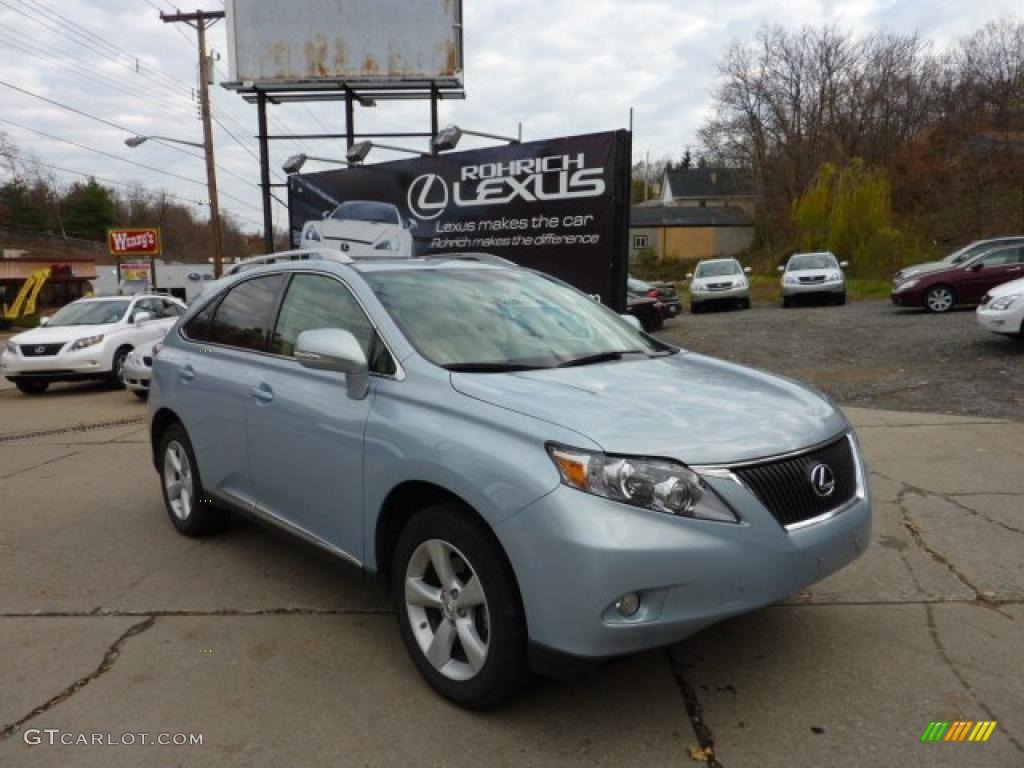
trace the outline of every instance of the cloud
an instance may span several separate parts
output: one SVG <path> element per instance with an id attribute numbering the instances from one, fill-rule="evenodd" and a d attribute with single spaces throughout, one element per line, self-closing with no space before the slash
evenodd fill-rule
<path id="1" fill-rule="evenodd" d="M 440 120 L 494 133 L 514 134 L 521 120 L 527 139 L 626 127 L 634 108 L 634 157 L 680 155 L 693 138 L 709 106 L 719 53 L 732 40 L 749 38 L 760 26 L 832 23 L 860 32 L 878 29 L 921 33 L 942 48 L 990 19 L 1019 11 L 1019 0 L 983 0 L 967 5 L 947 0 L 520 0 L 464 0 L 467 100 L 441 103 Z M 117 123 L 133 131 L 200 141 L 201 129 L 193 96 L 197 68 L 194 31 L 182 25 L 163 24 L 152 5 L 134 0 L 27 0 L 0 8 L 0 79 Z M 201 181 L 205 178 L 202 160 L 150 142 L 132 151 L 122 143 L 129 134 L 0 87 L 1 117 Z M 256 230 L 261 220 L 256 153 L 256 109 L 231 92 L 214 86 L 216 151 L 224 208 L 243 218 L 243 225 Z M 205 197 L 205 188 L 45 139 L 1 123 L 0 129 L 41 160 L 127 183 L 138 182 L 198 200 Z M 342 104 L 282 105 L 270 108 L 272 133 L 345 132 Z M 430 114 L 426 102 L 383 103 L 372 109 L 357 108 L 357 131 L 426 131 Z M 271 141 L 271 167 L 276 175 L 286 157 L 298 151 L 336 157 L 345 151 L 341 140 Z M 211 29 L 210 44 L 222 55 L 218 75 L 227 72 L 224 23 Z M 274 219 L 283 224 L 285 212 L 275 204 Z M 423 139 L 408 139 L 406 145 L 422 148 Z M 153 0 L 153 4 L 172 10 L 169 0 Z M 228 129 L 243 141 L 244 148 L 226 133 Z"/>

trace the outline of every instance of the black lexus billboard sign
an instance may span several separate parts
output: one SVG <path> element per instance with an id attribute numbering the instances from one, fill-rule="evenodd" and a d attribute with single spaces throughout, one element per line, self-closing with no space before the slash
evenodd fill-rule
<path id="1" fill-rule="evenodd" d="M 620 310 L 624 309 L 627 255 L 630 136 L 626 130 L 525 143 L 289 176 L 290 229 L 293 247 L 350 246 L 344 235 L 332 238 L 326 224 L 303 228 L 307 223 L 320 221 L 342 203 L 369 201 L 391 205 L 402 226 L 395 239 L 417 256 L 449 252 L 485 252 L 552 274 Z M 325 242 L 310 242 L 322 231 Z"/>

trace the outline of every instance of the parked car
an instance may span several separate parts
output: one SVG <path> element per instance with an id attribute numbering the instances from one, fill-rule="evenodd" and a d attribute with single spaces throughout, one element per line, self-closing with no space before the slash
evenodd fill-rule
<path id="1" fill-rule="evenodd" d="M 715 304 L 731 304 L 746 309 L 750 309 L 749 282 L 747 277 L 752 269 L 743 267 L 735 258 L 701 260 L 692 273 L 687 273 L 686 278 L 691 281 L 689 286 L 691 312 L 697 314 L 706 307 Z"/>
<path id="2" fill-rule="evenodd" d="M 655 299 L 661 303 L 664 316 L 667 319 L 678 316 L 681 312 L 682 306 L 674 285 L 668 282 L 649 282 L 640 280 L 630 276 L 627 280 L 627 295 L 631 298 L 647 297 Z"/>
<path id="3" fill-rule="evenodd" d="M 666 314 L 662 303 L 657 299 L 646 296 L 628 296 L 626 313 L 637 319 L 645 332 L 657 331 L 663 327 Z"/>
<path id="4" fill-rule="evenodd" d="M 1024 244 L 1024 235 L 1016 235 L 975 241 L 948 255 L 939 261 L 923 263 L 906 267 L 898 271 L 894 278 L 894 288 L 909 279 L 923 273 L 946 269 L 965 262 L 993 248 L 1002 246 Z"/>
<path id="5" fill-rule="evenodd" d="M 51 382 L 105 379 L 115 386 L 123 385 L 123 368 L 128 355 L 137 346 L 149 344 L 163 337 L 185 311 L 185 304 L 166 295 L 142 294 L 128 297 L 90 298 L 74 301 L 43 322 L 42 326 L 14 336 L 7 343 L 0 360 L 0 373 L 26 394 L 43 394 Z"/>
<path id="6" fill-rule="evenodd" d="M 1001 247 L 987 251 L 966 262 L 935 271 L 922 273 L 896 286 L 891 295 L 892 303 L 902 307 L 922 307 L 933 313 L 942 313 L 950 311 L 958 305 L 976 305 L 990 289 L 1024 275 L 1024 245 Z"/>
<path id="7" fill-rule="evenodd" d="M 148 414 L 154 460 L 170 521 L 183 535 L 198 536 L 223 528 L 229 509 L 262 519 L 344 560 L 378 580 L 395 601 L 400 634 L 419 672 L 439 693 L 464 706 L 483 709 L 507 699 L 528 679 L 528 670 L 549 671 L 567 659 L 588 662 L 670 644 L 719 620 L 777 601 L 842 568 L 863 551 L 870 537 L 871 513 L 866 467 L 850 424 L 830 399 L 789 379 L 683 351 L 639 332 L 613 311 L 577 290 L 535 272 L 464 254 L 409 260 L 342 261 L 340 255 L 315 262 L 280 262 L 244 271 L 192 307 L 164 343 L 154 363 Z"/>
<path id="8" fill-rule="evenodd" d="M 982 299 L 976 313 L 979 324 L 985 329 L 999 334 L 1016 336 L 1024 340 L 1024 277 L 1000 285 L 990 290 Z"/>
<path id="9" fill-rule="evenodd" d="M 145 400 L 148 396 L 153 362 L 160 345 L 159 341 L 152 344 L 141 345 L 130 352 L 125 361 L 123 377 L 125 387 L 139 398 Z"/>
<path id="10" fill-rule="evenodd" d="M 411 231 L 415 226 L 415 221 L 404 218 L 398 208 L 393 204 L 374 201 L 350 201 L 339 204 L 332 212 L 325 211 L 321 220 L 309 220 L 302 226 L 300 248 L 313 250 L 333 247 L 357 258 L 384 257 L 408 257 L 412 255 L 413 245 Z"/>
<path id="11" fill-rule="evenodd" d="M 797 300 L 806 298 L 827 299 L 838 305 L 846 304 L 846 282 L 843 270 L 849 265 L 847 261 L 838 261 L 835 255 L 830 252 L 812 252 L 808 253 L 797 253 L 790 256 L 785 266 L 779 266 L 784 307 L 792 307 Z"/>

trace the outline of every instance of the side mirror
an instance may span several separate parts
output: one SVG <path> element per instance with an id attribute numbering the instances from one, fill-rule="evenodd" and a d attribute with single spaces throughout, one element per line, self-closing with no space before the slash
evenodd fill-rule
<path id="1" fill-rule="evenodd" d="M 39 319 L 39 326 L 46 326 L 49 322 L 50 318 L 48 317 L 43 317 Z"/>
<path id="2" fill-rule="evenodd" d="M 692 279 L 693 275 L 693 274 L 689 272 L 687 273 L 686 274 L 685 279 L 689 280 Z"/>
<path id="3" fill-rule="evenodd" d="M 849 262 L 844 260 L 839 263 L 839 265 L 841 269 L 845 269 L 849 266 Z"/>
<path id="4" fill-rule="evenodd" d="M 147 311 L 140 311 L 135 314 L 133 318 L 133 322 L 135 326 L 139 326 L 153 319 L 153 314 Z"/>
<path id="5" fill-rule="evenodd" d="M 627 314 L 621 314 L 622 319 L 624 320 L 637 331 L 643 331 L 643 327 L 638 318 L 633 315 Z"/>
<path id="6" fill-rule="evenodd" d="M 294 355 L 297 361 L 303 366 L 310 369 L 345 373 L 348 395 L 351 399 L 363 400 L 368 392 L 368 364 L 364 351 L 352 333 L 341 329 L 318 329 L 305 331 L 299 334 L 296 344 Z"/>
<path id="7" fill-rule="evenodd" d="M 780 273 L 782 273 L 785 271 L 785 267 L 781 265 L 777 267 L 777 271 Z"/>
<path id="8" fill-rule="evenodd" d="M 985 266 L 983 262 L 979 261 L 979 262 L 973 264 L 968 267 L 968 270 L 972 272 L 977 272 L 983 269 Z"/>
<path id="9" fill-rule="evenodd" d="M 752 268 L 748 266 L 743 268 L 744 274 L 748 275 L 752 274 Z"/>

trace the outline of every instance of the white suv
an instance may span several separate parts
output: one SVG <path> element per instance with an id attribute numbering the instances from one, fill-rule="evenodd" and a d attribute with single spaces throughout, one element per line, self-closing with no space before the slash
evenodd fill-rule
<path id="1" fill-rule="evenodd" d="M 52 382 L 96 379 L 106 379 L 116 386 L 123 386 L 123 369 L 126 358 L 135 347 L 160 341 L 185 310 L 185 304 L 166 295 L 141 294 L 136 296 L 82 299 L 68 304 L 39 327 L 14 336 L 8 341 L 0 359 L 0 373 L 26 394 L 41 394 Z"/>

